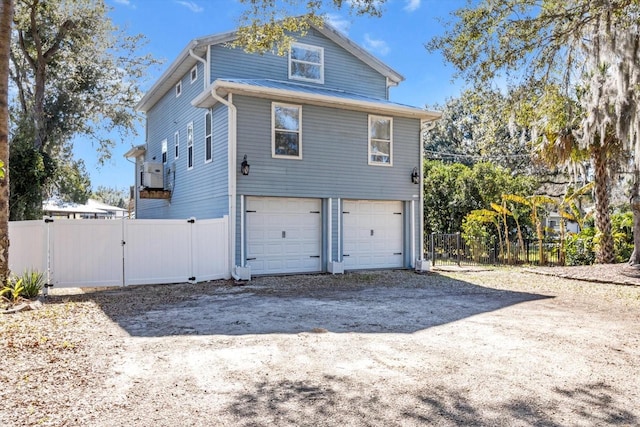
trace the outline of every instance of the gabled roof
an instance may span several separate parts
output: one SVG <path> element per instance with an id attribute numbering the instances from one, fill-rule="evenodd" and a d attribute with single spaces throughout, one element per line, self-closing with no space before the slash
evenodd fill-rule
<path id="1" fill-rule="evenodd" d="M 441 113 L 427 110 L 383 99 L 374 98 L 341 90 L 315 86 L 300 83 L 288 82 L 266 79 L 218 79 L 209 87 L 192 101 L 192 105 L 202 108 L 209 108 L 217 102 L 211 95 L 212 90 L 223 97 L 230 93 L 254 96 L 292 102 L 302 102 L 310 104 L 335 107 L 349 110 L 364 111 L 371 113 L 396 115 L 402 117 L 419 118 L 425 120 L 434 120 L 440 118 Z"/>
<path id="2" fill-rule="evenodd" d="M 198 61 L 189 53 L 191 52 L 199 57 L 205 56 L 209 45 L 227 44 L 236 38 L 236 31 L 212 35 L 192 40 L 181 52 L 144 96 L 136 106 L 136 111 L 147 112 L 166 92 L 174 87 L 180 79 L 195 66 Z M 395 85 L 404 80 L 404 77 L 338 31 L 327 22 L 321 28 L 312 24 L 312 28 L 316 30 L 346 50 L 384 76 Z"/>

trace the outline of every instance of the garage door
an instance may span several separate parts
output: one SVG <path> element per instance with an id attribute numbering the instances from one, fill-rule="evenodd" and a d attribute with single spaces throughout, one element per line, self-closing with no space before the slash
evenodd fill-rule
<path id="1" fill-rule="evenodd" d="M 322 229 L 321 214 L 321 200 L 315 199 L 260 197 L 247 197 L 246 208 L 247 265 L 251 267 L 251 274 L 270 274 L 312 272 L 321 271 L 321 233 Z"/>
<path id="2" fill-rule="evenodd" d="M 359 200 L 357 201 L 343 201 L 343 231 L 344 235 L 343 248 L 344 269 L 394 268 L 403 266 L 403 235 L 402 202 L 390 201 L 371 201 Z"/>

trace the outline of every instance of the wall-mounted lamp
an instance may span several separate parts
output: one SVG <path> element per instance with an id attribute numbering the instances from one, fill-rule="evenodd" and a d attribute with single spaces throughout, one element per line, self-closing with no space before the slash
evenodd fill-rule
<path id="1" fill-rule="evenodd" d="M 250 166 L 247 161 L 247 156 L 245 153 L 243 160 L 241 164 L 241 171 L 242 175 L 247 175 L 249 174 Z"/>
<path id="2" fill-rule="evenodd" d="M 420 182 L 420 178 L 417 167 L 414 167 L 412 172 L 411 175 L 411 179 L 412 183 L 417 184 L 421 183 Z"/>

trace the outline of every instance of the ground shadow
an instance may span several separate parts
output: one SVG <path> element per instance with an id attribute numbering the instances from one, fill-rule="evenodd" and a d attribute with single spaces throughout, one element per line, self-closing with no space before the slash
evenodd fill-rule
<path id="1" fill-rule="evenodd" d="M 509 425 L 555 427 L 567 425 L 637 425 L 640 420 L 637 413 L 625 406 L 625 397 L 618 394 L 608 386 L 602 383 L 582 384 L 569 389 L 544 390 L 544 396 L 522 390 L 520 395 L 503 400 L 497 399 L 489 401 L 475 398 L 468 390 L 458 390 L 440 385 L 430 386 L 425 378 L 425 386 L 411 394 L 394 395 L 392 391 L 369 387 L 366 394 L 361 393 L 362 387 L 347 378 L 325 377 L 320 384 L 309 381 L 282 381 L 275 383 L 257 382 L 253 389 L 237 395 L 227 409 L 236 419 L 239 426 L 296 425 L 383 425 L 387 426 L 436 425 L 493 426 Z"/>
<path id="2" fill-rule="evenodd" d="M 47 303 L 53 304 L 73 300 L 79 301 L 89 299 L 97 303 L 105 314 L 131 335 L 151 337 L 178 335 L 230 335 L 314 332 L 356 333 L 410 333 L 525 302 L 548 298 L 542 295 L 494 289 L 475 285 L 436 274 L 421 275 L 404 271 L 344 275 L 292 276 L 282 278 L 259 278 L 244 286 L 236 286 L 230 281 L 221 281 L 195 285 L 187 284 L 130 287 L 70 296 L 50 296 Z"/>

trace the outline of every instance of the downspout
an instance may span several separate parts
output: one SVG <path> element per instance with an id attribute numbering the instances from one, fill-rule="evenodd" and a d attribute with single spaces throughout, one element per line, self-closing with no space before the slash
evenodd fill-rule
<path id="1" fill-rule="evenodd" d="M 420 252 L 418 261 L 422 262 L 424 255 L 424 178 L 424 157 L 423 134 L 431 130 L 435 127 L 437 119 L 433 119 L 430 121 L 421 121 L 421 131 L 419 139 L 420 153 L 420 165 L 419 169 L 420 181 L 420 192 L 419 196 L 420 210 L 421 214 L 419 219 L 420 233 Z"/>
<path id="2" fill-rule="evenodd" d="M 203 78 L 203 90 L 207 88 L 209 84 L 209 77 L 210 71 L 208 66 L 209 62 L 209 47 L 207 47 L 207 60 L 203 59 L 197 55 L 193 52 L 193 49 L 189 49 L 189 55 L 195 59 L 203 64 L 204 73 Z"/>
<path id="3" fill-rule="evenodd" d="M 229 133 L 228 164 L 229 198 L 229 267 L 232 277 L 236 280 L 240 280 L 235 268 L 235 253 L 236 243 L 235 238 L 236 234 L 235 230 L 236 216 L 236 154 L 237 132 L 236 126 L 237 118 L 237 110 L 232 101 L 232 94 L 228 94 L 229 100 L 222 98 L 215 92 L 215 88 L 211 88 L 211 94 L 212 98 L 224 105 L 228 107 Z"/>

